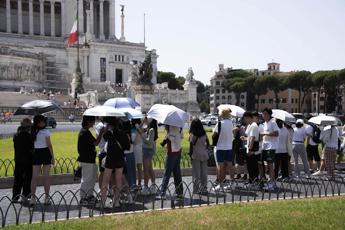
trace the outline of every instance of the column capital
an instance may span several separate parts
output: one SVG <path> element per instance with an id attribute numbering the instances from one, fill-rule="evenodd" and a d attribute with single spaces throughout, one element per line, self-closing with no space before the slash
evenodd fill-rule
<path id="1" fill-rule="evenodd" d="M 45 0 L 39 0 L 40 4 L 44 4 Z"/>
<path id="2" fill-rule="evenodd" d="M 33 2 L 33 0 L 29 0 L 29 3 L 32 4 Z"/>
<path id="3" fill-rule="evenodd" d="M 103 4 L 104 2 L 104 0 L 99 0 L 99 2 Z"/>
<path id="4" fill-rule="evenodd" d="M 52 4 L 55 4 L 56 0 L 50 0 L 51 5 Z"/>

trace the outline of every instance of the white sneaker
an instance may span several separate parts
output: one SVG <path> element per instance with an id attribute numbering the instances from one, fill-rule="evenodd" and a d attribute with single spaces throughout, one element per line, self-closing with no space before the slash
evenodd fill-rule
<path id="1" fill-rule="evenodd" d="M 212 190 L 217 192 L 222 190 L 222 186 L 221 185 L 217 185 L 217 186 L 212 188 Z"/>
<path id="2" fill-rule="evenodd" d="M 311 175 L 315 176 L 319 176 L 323 174 L 322 171 L 319 170 Z"/>

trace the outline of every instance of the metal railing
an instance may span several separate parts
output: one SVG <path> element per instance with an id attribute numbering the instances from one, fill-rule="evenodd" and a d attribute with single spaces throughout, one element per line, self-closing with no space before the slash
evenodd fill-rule
<path id="1" fill-rule="evenodd" d="M 62 219 L 67 220 L 73 218 L 100 216 L 109 213 L 134 212 L 142 212 L 148 210 L 159 210 L 168 208 L 173 209 L 177 207 L 210 206 L 209 205 L 243 202 L 251 202 L 267 200 L 275 200 L 296 199 L 313 197 L 336 196 L 340 196 L 344 194 L 345 190 L 345 182 L 343 177 L 338 176 L 334 179 L 330 179 L 326 177 L 314 178 L 309 179 L 305 178 L 281 180 L 274 181 L 274 189 L 266 190 L 264 186 L 266 181 L 257 181 L 252 184 L 248 184 L 240 180 L 230 181 L 217 188 L 217 184 L 212 181 L 208 181 L 207 187 L 201 188 L 198 183 L 191 182 L 191 183 L 182 182 L 179 186 L 183 187 L 181 194 L 176 194 L 176 190 L 173 183 L 169 184 L 165 196 L 160 196 L 159 192 L 162 186 L 152 185 L 150 189 L 150 194 L 143 194 L 143 190 L 130 190 L 127 188 L 118 191 L 113 187 L 113 193 L 119 192 L 120 196 L 111 196 L 105 204 L 99 202 L 100 198 L 100 193 L 93 191 L 95 195 L 94 201 L 86 204 L 81 203 L 79 199 L 80 190 L 60 190 L 46 196 L 49 198 L 50 204 L 44 205 L 46 194 L 41 194 L 37 196 L 35 205 L 30 205 L 28 197 L 21 197 L 22 203 L 15 202 L 8 196 L 3 196 L 0 200 L 0 222 L 2 227 L 10 225 L 28 223 L 55 221 Z M 116 207 L 117 200 L 120 200 L 120 206 Z"/>

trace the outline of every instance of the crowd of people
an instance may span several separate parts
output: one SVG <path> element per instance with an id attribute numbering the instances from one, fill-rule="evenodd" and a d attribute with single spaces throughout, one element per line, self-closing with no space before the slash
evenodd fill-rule
<path id="1" fill-rule="evenodd" d="M 217 176 L 215 191 L 223 190 L 232 181 L 240 178 L 246 180 L 250 186 L 262 186 L 268 190 L 275 189 L 275 179 L 282 178 L 300 177 L 299 157 L 302 161 L 305 178 L 310 178 L 311 174 L 319 175 L 326 170 L 329 177 L 334 178 L 335 161 L 339 152 L 339 140 L 342 135 L 335 126 L 325 126 L 321 132 L 319 126 L 312 124 L 307 124 L 302 120 L 298 119 L 294 125 L 272 117 L 272 110 L 267 108 L 262 111 L 262 121 L 258 112 L 245 112 L 241 122 L 237 124 L 233 122 L 230 109 L 222 109 L 219 113 L 219 120 L 212 131 L 212 144 L 199 118 L 193 118 L 190 125 L 188 141 L 189 145 L 189 152 L 192 164 L 193 192 L 200 194 L 208 194 L 208 164 L 213 157 L 215 159 Z M 104 205 L 110 194 L 113 198 L 115 208 L 120 205 L 120 193 L 126 190 L 128 202 L 133 202 L 132 191 L 140 191 L 142 195 L 157 194 L 163 197 L 167 195 L 170 177 L 173 175 L 176 193 L 177 197 L 183 197 L 183 186 L 180 163 L 182 152 L 183 128 L 165 125 L 165 136 L 161 143 L 157 143 L 158 138 L 158 121 L 146 117 L 142 119 L 126 119 L 114 117 L 105 117 L 98 120 L 91 116 L 83 116 L 82 127 L 78 136 L 78 160 L 81 174 L 80 195 L 80 204 L 87 204 L 93 203 Z M 49 171 L 54 162 L 54 153 L 44 115 L 34 116 L 33 125 L 29 118 L 24 119 L 13 138 L 15 153 L 15 165 L 13 193 L 13 201 L 18 201 L 21 195 L 25 197 L 31 196 L 30 204 L 34 205 L 38 201 L 35 195 L 39 173 L 43 174 L 45 197 L 44 204 L 49 205 L 51 201 L 49 196 L 50 184 Z M 161 186 L 156 185 L 155 172 L 153 168 L 153 158 L 157 151 L 157 144 L 166 147 L 166 154 L 165 170 Z M 95 126 L 96 136 L 92 134 L 91 129 Z M 210 153 L 211 143 L 214 147 L 214 152 Z M 100 195 L 100 200 L 94 193 L 98 191 Z M 319 151 L 319 145 L 322 145 L 321 157 Z M 95 187 L 98 179 L 98 188 Z"/>

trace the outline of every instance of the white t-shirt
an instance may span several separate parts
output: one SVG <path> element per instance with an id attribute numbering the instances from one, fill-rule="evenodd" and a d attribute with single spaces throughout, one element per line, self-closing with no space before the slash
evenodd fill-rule
<path id="1" fill-rule="evenodd" d="M 34 143 L 34 148 L 36 149 L 47 148 L 48 146 L 46 142 L 46 137 L 50 137 L 50 130 L 46 129 L 41 129 L 37 134 L 36 139 Z"/>
<path id="2" fill-rule="evenodd" d="M 289 132 L 286 127 L 282 127 L 279 131 L 279 143 L 278 147 L 276 151 L 276 153 L 288 153 L 288 144 Z"/>
<path id="3" fill-rule="evenodd" d="M 336 127 L 326 126 L 323 131 L 322 131 L 320 135 L 320 139 L 325 143 L 324 147 L 334 148 L 338 148 L 339 131 Z"/>
<path id="4" fill-rule="evenodd" d="M 251 124 L 247 126 L 245 133 L 248 138 L 251 137 L 255 137 L 255 140 L 253 141 L 259 141 L 259 129 L 258 125 L 255 122 L 251 123 Z M 247 151 L 248 152 L 249 152 L 248 145 L 248 140 L 247 142 L 247 147 L 246 145 Z"/>
<path id="5" fill-rule="evenodd" d="M 106 152 L 106 142 L 102 136 L 100 143 L 99 141 L 99 143 L 98 148 L 99 146 L 99 154 L 105 152 Z M 104 124 L 105 123 L 100 122 L 96 125 L 95 129 L 96 133 L 97 138 L 98 137 L 100 132 L 103 127 L 105 127 Z"/>
<path id="6" fill-rule="evenodd" d="M 257 154 L 255 155 L 261 154 L 262 150 L 262 141 L 260 138 L 259 143 L 259 151 L 255 153 Z M 264 132 L 264 128 L 263 124 L 259 124 L 258 127 L 259 133 L 260 133 Z"/>
<path id="7" fill-rule="evenodd" d="M 263 139 L 262 146 L 262 150 L 276 150 L 278 147 L 278 137 L 272 136 L 264 136 Z M 271 133 L 277 131 L 278 133 L 280 129 L 279 128 L 275 121 L 272 119 L 267 122 L 264 122 L 263 128 L 264 128 L 263 132 L 267 133 Z"/>
<path id="8" fill-rule="evenodd" d="M 171 151 L 173 152 L 177 152 L 181 150 L 181 145 L 183 137 L 183 132 L 179 127 L 171 126 L 169 127 L 168 138 L 171 142 Z"/>
<path id="9" fill-rule="evenodd" d="M 231 120 L 230 119 L 226 119 L 221 121 L 221 129 L 218 140 L 216 148 L 218 149 L 216 150 L 232 150 L 233 134 L 233 124 Z M 218 133 L 218 123 L 217 123 L 213 131 L 214 133 Z"/>
<path id="10" fill-rule="evenodd" d="M 307 133 L 305 127 L 298 128 L 296 127 L 292 130 L 294 130 L 292 142 L 292 144 L 304 144 L 304 141 L 307 135 Z"/>
<path id="11" fill-rule="evenodd" d="M 318 145 L 316 144 L 318 143 L 315 143 L 311 137 L 313 136 L 313 127 L 311 125 L 307 125 L 305 128 L 307 135 L 310 136 L 309 141 L 309 143 L 307 144 L 314 146 Z"/>

